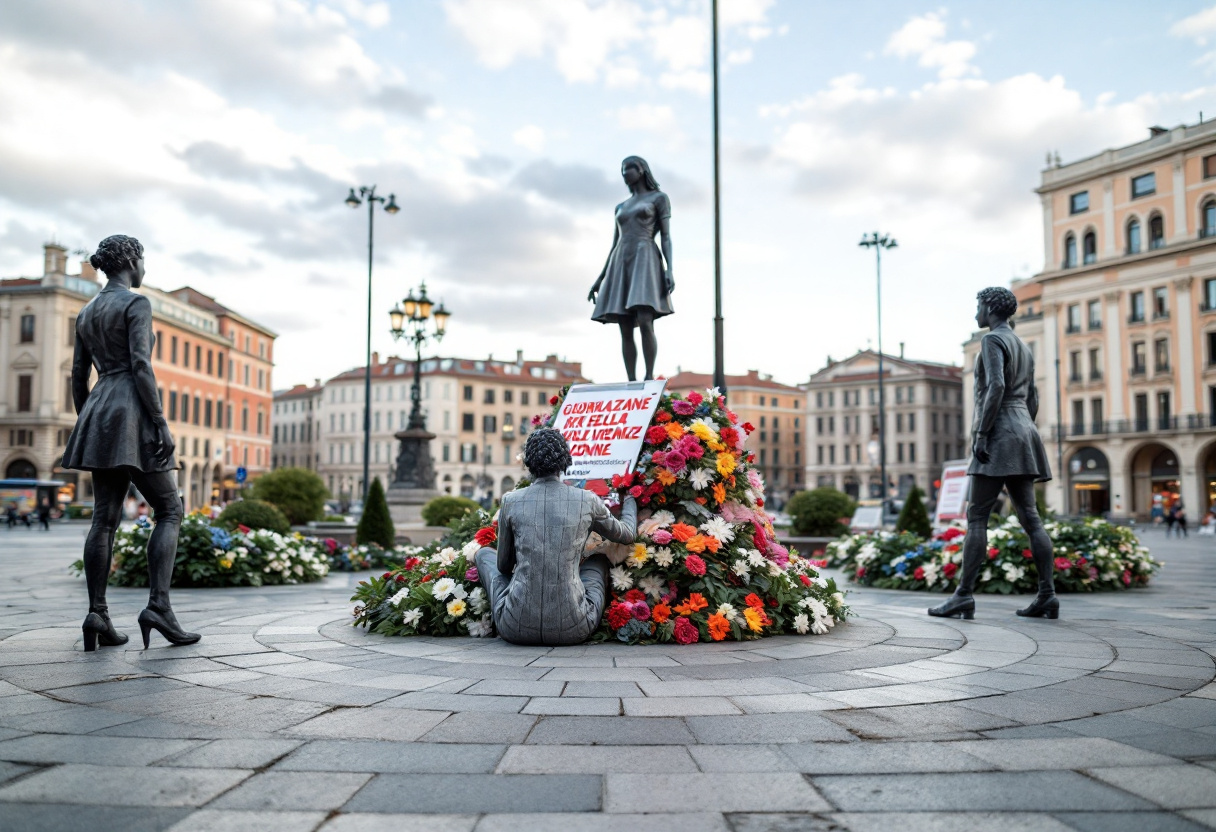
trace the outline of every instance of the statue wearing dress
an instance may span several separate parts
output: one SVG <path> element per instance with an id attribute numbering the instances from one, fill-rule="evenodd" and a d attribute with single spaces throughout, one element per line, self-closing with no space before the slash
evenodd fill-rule
<path id="1" fill-rule="evenodd" d="M 178 490 L 174 441 L 163 412 L 150 359 L 154 341 L 150 300 L 130 290 L 141 287 L 144 276 L 143 248 L 138 240 L 121 234 L 105 238 L 89 262 L 108 276 L 108 282 L 77 316 L 71 382 L 78 418 L 64 449 L 62 467 L 92 472 L 95 502 L 92 524 L 85 543 L 84 562 L 90 609 L 82 628 L 85 651 L 124 644 L 129 638 L 115 629 L 107 612 L 106 589 L 111 567 L 114 539 L 132 481 L 155 511 L 155 526 L 148 544 L 150 600 L 138 619 L 146 649 L 153 628 L 174 644 L 192 644 L 201 636 L 181 630 L 168 600 L 183 509 Z M 88 384 L 93 369 L 99 378 L 91 391 Z"/>
<path id="2" fill-rule="evenodd" d="M 645 380 L 653 379 L 657 345 L 653 327 L 655 319 L 673 313 L 670 296 L 674 289 L 670 227 L 670 203 L 667 195 L 661 191 L 644 159 L 632 155 L 622 162 L 622 176 L 631 193 L 630 197 L 615 208 L 616 224 L 613 247 L 604 267 L 589 293 L 588 299 L 595 304 L 592 320 L 607 324 L 618 324 L 621 332 L 624 362 L 629 381 L 636 380 L 637 349 L 633 333 L 635 327 L 640 330 L 645 367 Z M 662 253 L 655 243 L 656 233 L 661 237 Z"/>
<path id="3" fill-rule="evenodd" d="M 1038 578 L 1038 597 L 1026 608 L 1018 611 L 1018 616 L 1058 618 L 1059 602 L 1054 592 L 1052 544 L 1037 510 L 1034 483 L 1052 479 L 1046 450 L 1034 422 L 1039 404 L 1034 378 L 1034 355 L 1008 324 L 1017 307 L 1017 299 L 1007 288 L 995 287 L 979 292 L 976 319 L 980 327 L 987 327 L 974 368 L 975 400 L 972 433 L 972 460 L 968 472 L 971 478 L 962 574 L 955 594 L 943 604 L 928 611 L 931 616 L 973 618 L 975 607 L 973 589 L 988 552 L 987 528 L 989 517 L 1003 489 L 1007 492 L 1028 539 Z"/>
<path id="4" fill-rule="evenodd" d="M 504 495 L 498 517 L 498 549 L 479 549 L 475 559 L 478 573 L 490 603 L 492 619 L 499 636 L 510 643 L 553 646 L 577 644 L 586 640 L 598 627 L 608 599 L 609 561 L 602 552 L 584 558 L 587 541 L 593 531 L 614 542 L 633 544 L 636 532 L 636 501 L 626 496 L 620 521 L 613 517 L 595 493 L 564 484 L 558 477 L 571 464 L 568 446 L 560 431 L 545 428 L 528 435 L 524 461 L 535 481 L 530 486 Z"/>

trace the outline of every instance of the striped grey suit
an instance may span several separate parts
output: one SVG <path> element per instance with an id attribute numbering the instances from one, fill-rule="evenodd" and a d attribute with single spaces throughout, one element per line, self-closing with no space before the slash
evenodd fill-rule
<path id="1" fill-rule="evenodd" d="M 629 496 L 624 502 L 620 521 L 613 517 L 596 494 L 563 484 L 556 476 L 541 478 L 526 488 L 504 495 L 498 521 L 498 549 L 482 548 L 476 555 L 477 568 L 490 601 L 495 628 L 504 640 L 519 644 L 568 645 L 584 641 L 597 629 L 607 601 L 609 562 L 602 553 L 582 560 L 586 543 L 592 530 L 617 543 L 633 543 L 636 533 L 636 502 Z"/>

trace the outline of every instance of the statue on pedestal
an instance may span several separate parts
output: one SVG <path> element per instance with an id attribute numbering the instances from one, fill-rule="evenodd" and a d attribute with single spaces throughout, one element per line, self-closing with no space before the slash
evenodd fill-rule
<path id="1" fill-rule="evenodd" d="M 1029 606 L 1017 612 L 1018 616 L 1058 618 L 1059 603 L 1054 591 L 1052 544 L 1037 510 L 1034 483 L 1052 479 L 1047 454 L 1034 422 L 1039 404 L 1034 378 L 1034 357 L 1027 345 L 1016 335 L 1008 322 L 1017 309 L 1017 299 L 1009 289 L 994 286 L 978 293 L 976 321 L 981 328 L 987 327 L 975 365 L 975 402 L 972 431 L 972 461 L 968 471 L 971 478 L 962 574 L 955 594 L 942 605 L 928 610 L 929 616 L 974 618 L 975 604 L 972 592 L 988 551 L 987 529 L 989 517 L 1003 489 L 1007 491 L 1028 539 L 1039 581 L 1037 597 Z"/>
<path id="2" fill-rule="evenodd" d="M 672 269 L 672 250 L 670 232 L 670 201 L 660 189 L 645 160 L 635 155 L 622 161 L 622 176 L 632 195 L 615 208 L 616 225 L 613 247 L 604 267 L 589 293 L 588 300 L 596 305 L 591 319 L 606 324 L 617 323 L 621 332 L 625 367 L 629 381 L 636 381 L 637 348 L 633 334 L 635 327 L 640 329 L 646 381 L 653 379 L 657 345 L 653 327 L 655 319 L 673 313 L 670 297 L 675 287 Z M 654 241 L 656 233 L 661 236 L 662 253 Z"/>
<path id="3" fill-rule="evenodd" d="M 152 628 L 174 644 L 193 644 L 201 637 L 184 631 L 178 623 L 168 600 L 183 512 L 176 475 L 175 443 L 162 410 L 151 358 L 154 340 L 150 300 L 130 290 L 141 287 L 145 273 L 142 245 L 134 238 L 117 234 L 103 240 L 89 263 L 107 275 L 108 282 L 77 316 L 71 386 L 78 419 L 64 450 L 62 467 L 92 472 L 95 504 L 91 528 L 85 543 L 84 564 L 90 607 L 82 628 L 85 651 L 127 643 L 128 637 L 115 630 L 108 613 L 106 589 L 110 572 L 114 539 L 130 483 L 134 483 L 154 511 L 155 528 L 148 543 L 150 602 L 137 618 L 146 649 Z M 99 378 L 91 391 L 88 383 L 93 367 Z"/>

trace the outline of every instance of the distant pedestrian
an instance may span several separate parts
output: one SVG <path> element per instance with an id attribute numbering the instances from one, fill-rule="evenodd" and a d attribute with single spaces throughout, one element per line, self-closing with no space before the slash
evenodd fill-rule
<path id="1" fill-rule="evenodd" d="M 16 526 L 19 518 L 18 510 L 15 504 L 10 503 L 6 511 L 6 522 L 7 526 L 10 530 Z"/>
<path id="2" fill-rule="evenodd" d="M 1176 508 L 1177 537 L 1187 537 L 1188 535 L 1185 507 L 1179 502 Z"/>
<path id="3" fill-rule="evenodd" d="M 1166 526 L 1166 538 L 1170 537 L 1174 529 L 1175 524 L 1177 521 L 1176 507 L 1172 505 L 1165 511 L 1164 522 Z"/>
<path id="4" fill-rule="evenodd" d="M 39 505 L 37 513 L 39 522 L 45 531 L 50 531 L 50 527 L 49 523 L 51 514 L 51 509 L 49 500 L 44 499 Z"/>

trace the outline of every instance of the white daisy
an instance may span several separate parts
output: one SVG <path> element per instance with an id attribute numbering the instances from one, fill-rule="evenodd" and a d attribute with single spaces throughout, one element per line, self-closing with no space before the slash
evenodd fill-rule
<path id="1" fill-rule="evenodd" d="M 478 619 L 466 619 L 465 623 L 470 636 L 479 638 L 484 637 L 488 637 L 492 631 L 492 623 L 490 615 L 486 615 Z"/>
<path id="2" fill-rule="evenodd" d="M 690 483 L 695 490 L 699 491 L 704 489 L 712 483 L 713 479 L 713 475 L 708 469 L 697 468 L 690 472 L 688 478 Z"/>
<path id="3" fill-rule="evenodd" d="M 729 621 L 734 621 L 738 614 L 736 609 L 730 603 L 723 603 L 718 607 L 717 612 Z"/>
<path id="4" fill-rule="evenodd" d="M 654 558 L 657 565 L 665 568 L 671 566 L 674 560 L 674 554 L 669 547 L 660 547 L 654 551 Z"/>
<path id="5" fill-rule="evenodd" d="M 467 542 L 462 549 L 462 553 L 466 559 L 472 559 L 481 548 L 480 544 L 474 539 Z"/>
<path id="6" fill-rule="evenodd" d="M 761 568 L 767 564 L 767 560 L 757 549 L 752 549 L 748 550 L 744 550 L 749 563 L 754 567 Z"/>
<path id="7" fill-rule="evenodd" d="M 656 600 L 662 596 L 664 588 L 664 584 L 662 580 L 656 576 L 649 576 L 641 579 L 638 583 L 638 588 Z"/>
<path id="8" fill-rule="evenodd" d="M 617 566 L 610 569 L 610 575 L 614 588 L 620 591 L 628 590 L 633 586 L 634 580 L 623 567 Z"/>
<path id="9" fill-rule="evenodd" d="M 797 632 L 801 634 L 807 633 L 810 628 L 810 622 L 807 615 L 802 612 L 794 617 L 794 626 Z"/>
<path id="10" fill-rule="evenodd" d="M 732 571 L 737 575 L 741 577 L 747 577 L 750 573 L 748 564 L 745 560 L 739 559 L 734 561 L 732 567 Z"/>
<path id="11" fill-rule="evenodd" d="M 732 525 L 720 516 L 715 516 L 701 525 L 700 529 L 707 534 L 711 535 L 723 543 L 729 543 L 734 539 L 735 535 Z"/>
<path id="12" fill-rule="evenodd" d="M 415 608 L 406 611 L 403 615 L 403 623 L 408 626 L 414 625 L 422 618 L 422 610 Z"/>
<path id="13" fill-rule="evenodd" d="M 445 577 L 435 582 L 432 592 L 434 597 L 443 602 L 448 596 L 452 594 L 456 586 L 456 582 L 453 579 Z"/>

